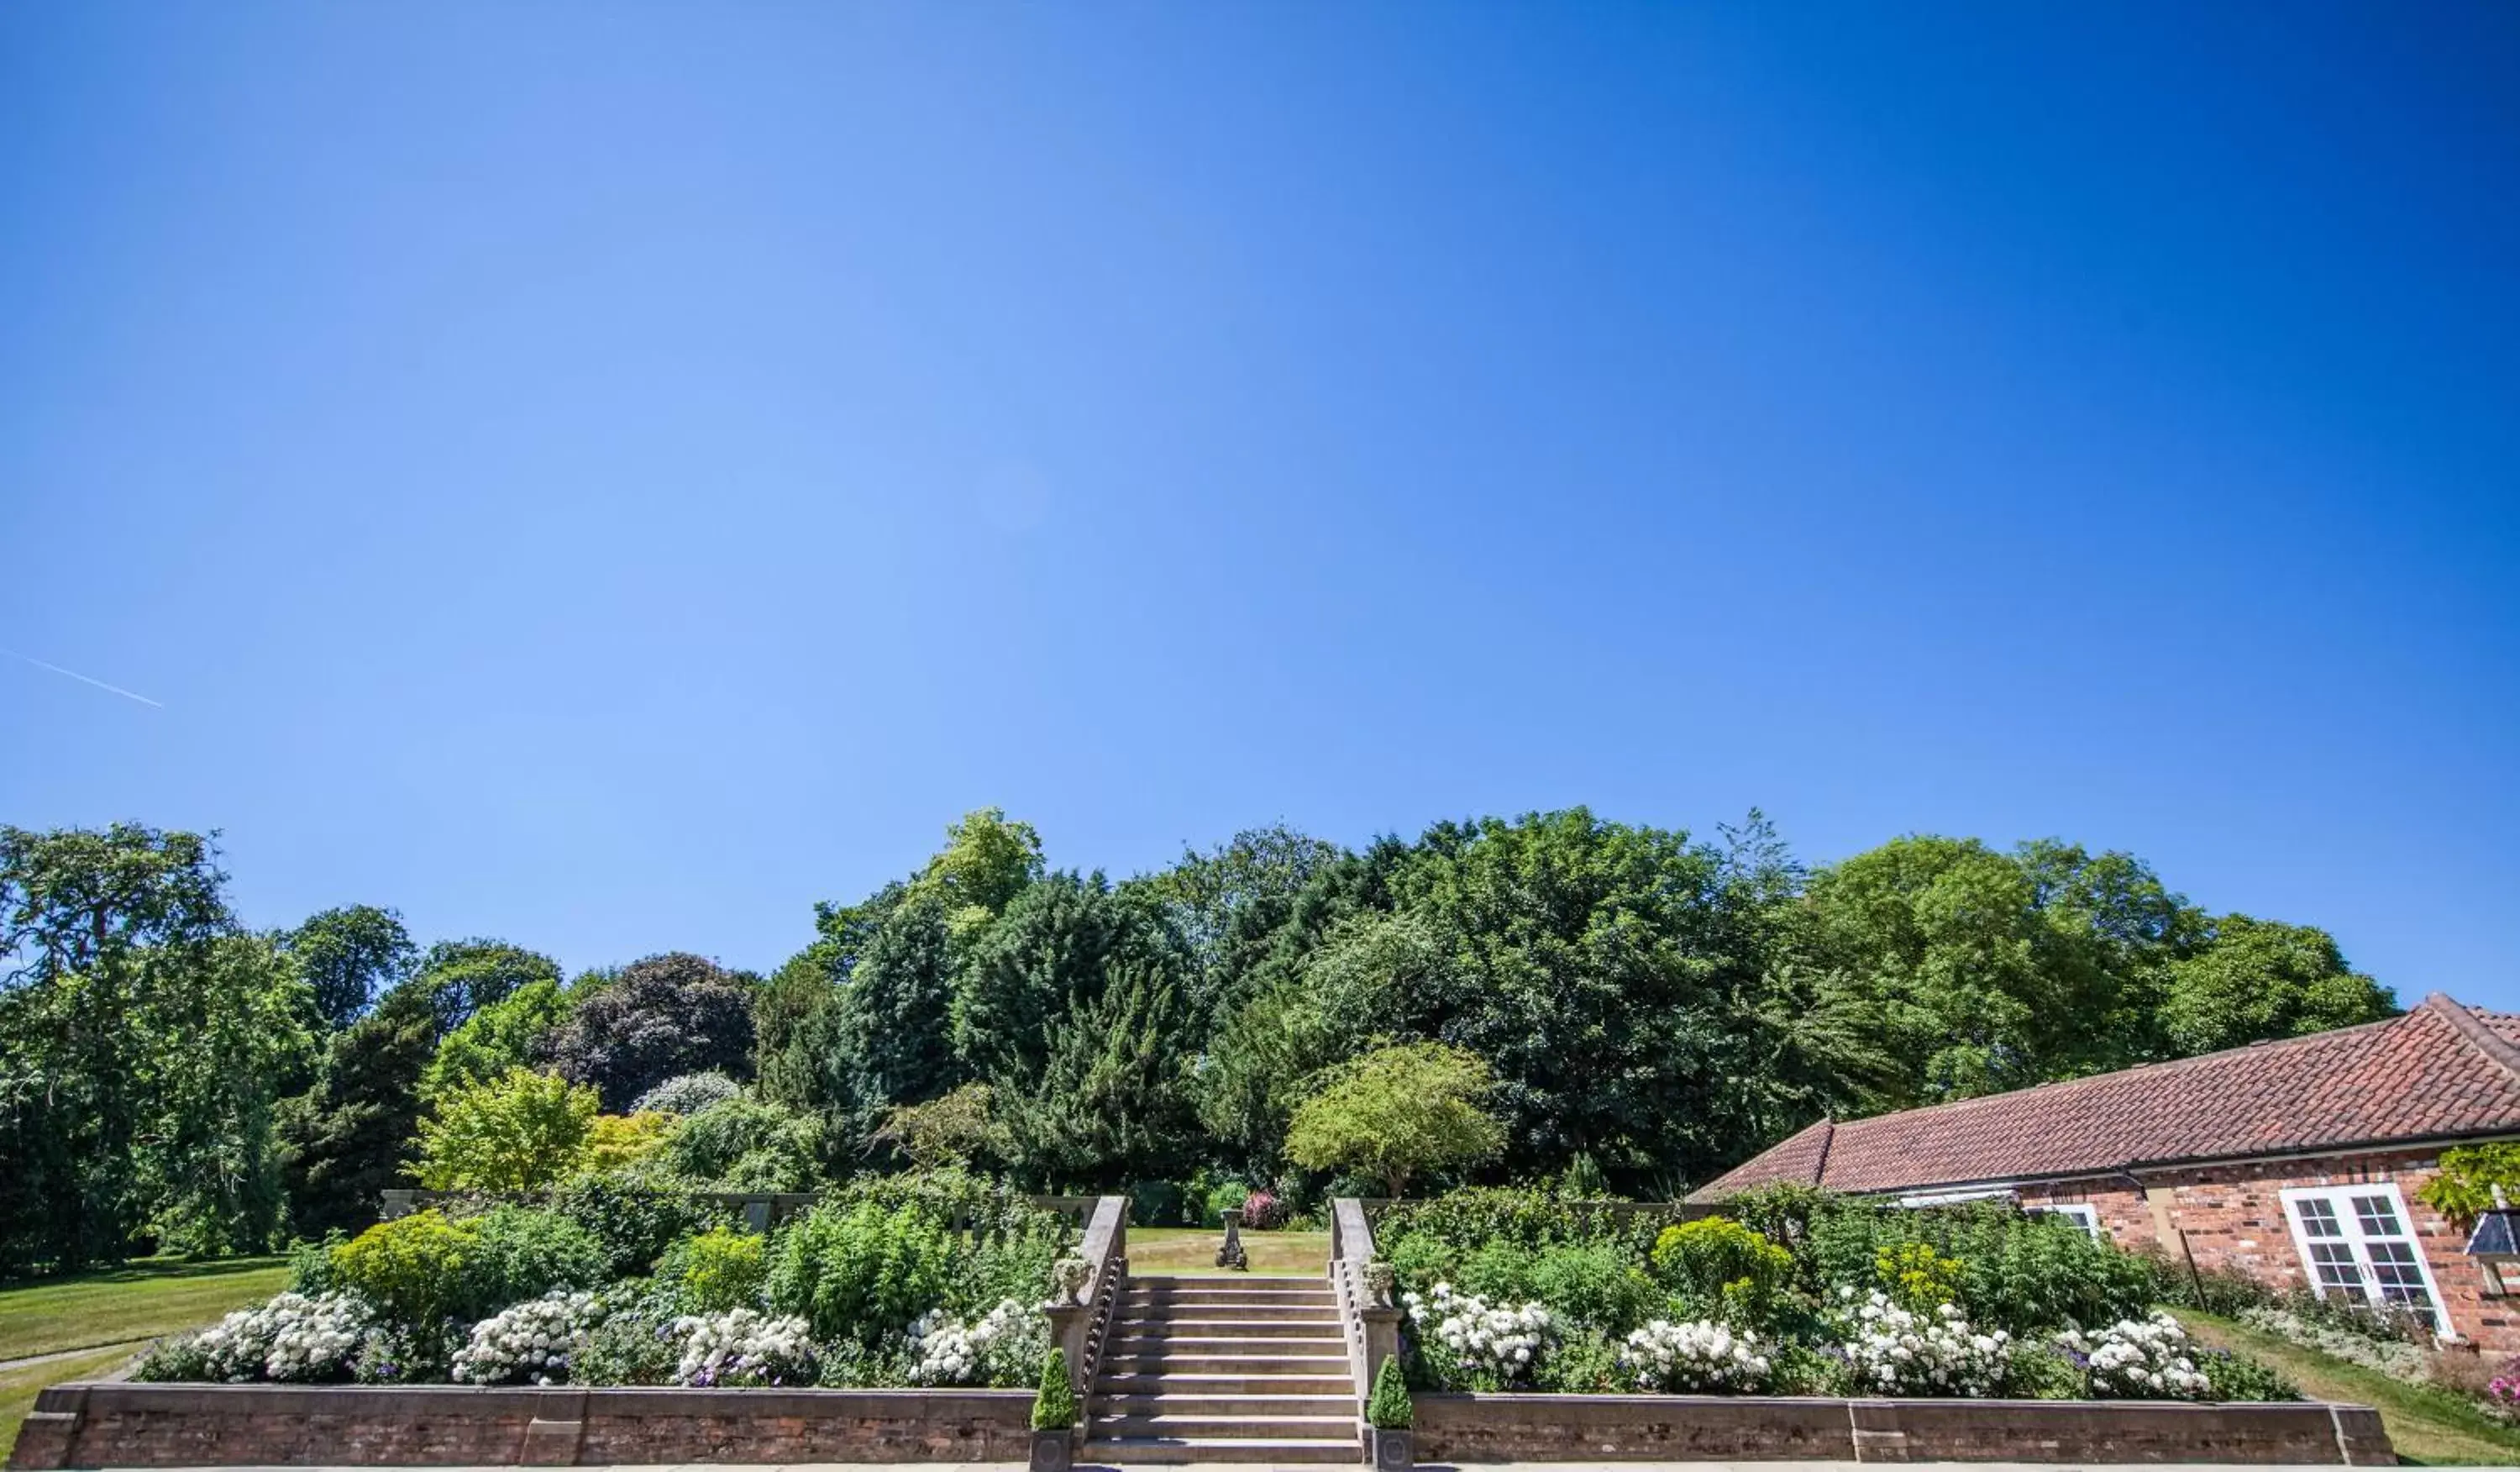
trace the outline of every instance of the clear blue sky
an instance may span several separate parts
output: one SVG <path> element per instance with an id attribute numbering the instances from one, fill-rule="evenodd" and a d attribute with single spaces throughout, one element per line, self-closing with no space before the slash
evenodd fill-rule
<path id="1" fill-rule="evenodd" d="M 222 828 L 241 911 L 259 926 L 350 900 L 397 905 L 420 937 L 501 934 L 584 967 L 676 946 L 766 968 L 809 937 L 812 900 L 855 897 L 919 861 L 963 809 L 995 803 L 1040 826 L 1055 864 L 1131 871 L 1273 818 L 1352 844 L 1442 817 L 1564 806 L 1702 832 L 1760 804 L 1814 862 L 1916 830 L 2129 849 L 2204 905 L 2323 925 L 2387 984 L 2520 1008 L 2520 11 L 2501 0 L 2255 5 L 177 5 L 31 0 L 0 12 L 0 645 L 158 701 L 158 708 L 0 659 L 0 820 Z"/>

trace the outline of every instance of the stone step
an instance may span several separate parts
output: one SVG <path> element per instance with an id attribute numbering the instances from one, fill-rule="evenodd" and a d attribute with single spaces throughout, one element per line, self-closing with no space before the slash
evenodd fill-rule
<path id="1" fill-rule="evenodd" d="M 1117 1374 L 1107 1360 L 1095 1386 L 1096 1397 L 1183 1394 L 1207 1395 L 1214 1394 L 1354 1397 L 1356 1392 L 1352 1377 L 1343 1366 L 1334 1371 L 1286 1373 L 1237 1369 L 1209 1371 L 1175 1371 L 1172 1361 L 1153 1361 L 1153 1370 Z"/>
<path id="2" fill-rule="evenodd" d="M 1331 1282 L 1325 1276 L 1257 1279 L 1237 1277 L 1180 1278 L 1130 1277 L 1123 1286 L 1129 1293 L 1189 1295 L 1222 1293 L 1266 1295 L 1279 1294 L 1303 1296 L 1331 1293 Z"/>
<path id="3" fill-rule="evenodd" d="M 1116 1305 L 1119 1312 L 1134 1315 L 1202 1311 L 1300 1311 L 1335 1314 L 1338 1308 L 1334 1297 L 1327 1293 L 1313 1294 L 1218 1292 L 1197 1294 L 1133 1294 L 1122 1297 Z"/>
<path id="4" fill-rule="evenodd" d="M 1111 1328 L 1111 1338 L 1222 1338 L 1254 1339 L 1270 1338 L 1340 1340 L 1340 1326 L 1335 1314 L 1314 1314 L 1274 1318 L 1249 1317 L 1238 1312 L 1231 1316 L 1195 1317 L 1164 1315 L 1114 1319 Z"/>
<path id="5" fill-rule="evenodd" d="M 1172 1340 L 1172 1346 L 1141 1354 L 1114 1345 L 1102 1356 L 1102 1374 L 1136 1377 L 1140 1374 L 1304 1374 L 1308 1376 L 1350 1376 L 1357 1373 L 1348 1364 L 1348 1346 L 1329 1344 L 1315 1346 L 1285 1339 L 1235 1339 L 1192 1345 Z"/>
<path id="6" fill-rule="evenodd" d="M 1295 1441 L 1347 1438 L 1352 1446 L 1358 1445 L 1357 1418 L 1352 1406 L 1343 1414 L 1280 1414 L 1229 1412 L 1210 1414 L 1133 1413 L 1116 1415 L 1095 1414 L 1089 1422 L 1088 1439 L 1149 1437 L 1195 1441 L 1238 1440 Z"/>
<path id="7" fill-rule="evenodd" d="M 1119 1306 L 1119 1322 L 1158 1319 L 1228 1319 L 1252 1322 L 1295 1320 L 1329 1323 L 1338 1322 L 1336 1305 L 1328 1303 L 1231 1302 L 1223 1303 L 1204 1301 L 1178 1303 L 1153 1300 L 1133 1300 Z"/>
<path id="8" fill-rule="evenodd" d="M 1191 1439 L 1172 1437 L 1100 1437 L 1087 1439 L 1078 1457 L 1079 1463 L 1105 1465 L 1160 1464 L 1169 1465 L 1220 1462 L 1264 1462 L 1278 1464 L 1355 1464 L 1361 1459 L 1361 1440 L 1352 1435 L 1342 1439 Z"/>
<path id="9" fill-rule="evenodd" d="M 1175 1388 L 1152 1394 L 1114 1394 L 1098 1389 L 1093 1401 L 1094 1421 L 1147 1417 L 1248 1417 L 1345 1418 L 1353 1423 L 1358 1405 L 1352 1389 L 1345 1394 L 1310 1395 L 1228 1393 L 1188 1393 Z"/>

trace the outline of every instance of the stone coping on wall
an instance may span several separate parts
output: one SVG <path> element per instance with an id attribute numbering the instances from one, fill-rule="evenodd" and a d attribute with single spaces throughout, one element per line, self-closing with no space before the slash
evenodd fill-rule
<path id="1" fill-rule="evenodd" d="M 636 1463 L 968 1462 L 1024 1460 L 1029 1453 L 1031 1391 L 929 1389 L 894 1390 L 292 1386 L 99 1382 L 66 1384 L 43 1390 L 8 1460 L 10 1469 L 87 1467 L 391 1465 L 477 1466 Z"/>
<path id="2" fill-rule="evenodd" d="M 44 1390 L 10 1457 L 11 1469 L 200 1466 L 463 1466 L 681 1463 L 1003 1462 L 1026 1459 L 1032 1393 L 1019 1390 L 704 1390 L 635 1388 L 311 1387 L 95 1382 Z M 1416 1397 L 1416 1453 L 1420 1462 L 1761 1461 L 2392 1464 L 2396 1459 L 2376 1412 L 2363 1406 L 2304 1403 L 2247 1404 L 1528 1394 L 1426 1394 Z"/>
<path id="3" fill-rule="evenodd" d="M 1866 1462 L 1989 1461 L 2127 1463 L 2394 1464 L 2397 1459 L 2376 1411 L 2364 1406 L 2311 1403 L 2225 1403 L 1960 1400 L 1843 1400 L 1816 1398 L 1515 1394 L 1421 1394 L 1415 1398 L 1415 1452 L 1420 1462 L 1856 1460 Z"/>

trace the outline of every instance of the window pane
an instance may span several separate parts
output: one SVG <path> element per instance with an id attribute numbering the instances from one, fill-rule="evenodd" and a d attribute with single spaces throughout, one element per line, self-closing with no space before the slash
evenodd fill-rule
<path id="1" fill-rule="evenodd" d="M 2338 1237 L 2342 1234 L 2333 1204 L 2327 1200 L 2319 1198 L 2303 1198 L 2293 1203 L 2295 1211 L 2308 1237 Z"/>
<path id="2" fill-rule="evenodd" d="M 2382 1237 L 2403 1237 L 2405 1233 L 2390 1198 L 2380 1195 L 2364 1195 L 2352 1198 L 2360 1225 L 2365 1236 Z"/>
<path id="3" fill-rule="evenodd" d="M 2362 1278 L 2351 1247 L 2343 1242 L 2317 1241 L 2310 1244 L 2311 1261 L 2319 1282 L 2325 1287 L 2345 1289 L 2359 1297 L 2365 1293 Z"/>

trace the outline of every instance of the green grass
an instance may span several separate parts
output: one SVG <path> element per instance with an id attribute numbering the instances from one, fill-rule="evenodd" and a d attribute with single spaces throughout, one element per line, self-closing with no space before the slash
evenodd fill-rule
<path id="1" fill-rule="evenodd" d="M 2396 1450 L 2405 1461 L 2433 1464 L 2520 1464 L 2520 1430 L 2493 1419 L 2456 1393 L 2437 1388 L 2409 1386 L 2380 1373 L 2291 1343 L 2217 1315 L 2183 1309 L 2173 1311 L 2196 1338 L 2213 1347 L 2241 1352 L 2276 1367 L 2313 1399 L 2369 1405 L 2378 1410 Z"/>
<path id="2" fill-rule="evenodd" d="M 1232 1271 L 1215 1266 L 1215 1255 L 1223 1241 L 1222 1228 L 1145 1228 L 1132 1226 L 1127 1233 L 1129 1269 L 1133 1276 L 1225 1276 Z M 1241 1237 L 1251 1273 L 1291 1275 L 1326 1272 L 1328 1253 L 1328 1234 L 1325 1231 L 1243 1231 Z"/>
<path id="3" fill-rule="evenodd" d="M 108 1270 L 0 1289 L 0 1361 L 149 1338 L 211 1322 L 229 1311 L 273 1295 L 286 1285 L 287 1267 L 283 1258 L 253 1258 L 205 1263 L 145 1262 Z"/>

